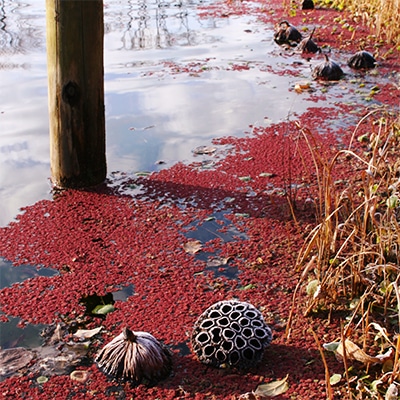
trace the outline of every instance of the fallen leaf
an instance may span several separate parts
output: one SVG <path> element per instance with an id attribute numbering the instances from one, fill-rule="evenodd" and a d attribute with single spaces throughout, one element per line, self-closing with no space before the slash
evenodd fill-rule
<path id="1" fill-rule="evenodd" d="M 74 336 L 81 339 L 88 339 L 99 333 L 102 329 L 102 327 L 98 327 L 90 330 L 83 329 L 79 329 L 72 335 Z"/>
<path id="2" fill-rule="evenodd" d="M 391 383 L 389 386 L 385 395 L 385 400 L 397 400 L 398 398 L 398 389 L 396 384 L 395 383 Z"/>
<path id="3" fill-rule="evenodd" d="M 198 155 L 207 154 L 209 154 L 208 155 L 213 153 L 217 150 L 216 149 L 215 147 L 207 146 L 199 146 L 194 149 L 193 148 L 193 153 Z"/>
<path id="4" fill-rule="evenodd" d="M 184 244 L 183 247 L 186 252 L 190 254 L 194 254 L 200 251 L 202 247 L 202 245 L 200 241 L 198 240 L 192 240 L 194 241 L 190 241 Z"/>
<path id="5" fill-rule="evenodd" d="M 225 258 L 219 257 L 212 257 L 207 260 L 207 267 L 217 267 L 227 265 L 230 259 L 230 257 L 223 257 Z"/>
<path id="6" fill-rule="evenodd" d="M 289 389 L 289 385 L 287 381 L 289 375 L 287 375 L 284 379 L 275 381 L 268 383 L 259 385 L 255 391 L 254 390 L 254 395 L 264 397 L 274 397 L 280 395 L 284 393 Z"/>
<path id="7" fill-rule="evenodd" d="M 336 349 L 336 353 L 339 359 L 343 359 L 344 351 L 346 351 L 346 358 L 349 360 L 355 360 L 360 362 L 364 364 L 376 364 L 378 363 L 383 364 L 387 360 L 393 357 L 393 352 L 394 352 L 393 348 L 389 348 L 389 349 L 386 353 L 375 356 L 371 356 L 366 353 L 359 347 L 349 339 L 345 339 L 345 345 L 344 347 L 341 341 Z"/>

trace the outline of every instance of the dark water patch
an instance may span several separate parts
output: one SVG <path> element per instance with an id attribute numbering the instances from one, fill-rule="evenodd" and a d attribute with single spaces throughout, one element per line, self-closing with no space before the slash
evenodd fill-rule
<path id="1" fill-rule="evenodd" d="M 33 348 L 41 346 L 43 342 L 43 338 L 41 336 L 41 332 L 49 326 L 44 324 L 33 325 L 29 324 L 24 327 L 22 327 L 19 325 L 21 321 L 20 318 L 12 317 L 8 317 L 9 322 L 0 322 L 0 347 L 3 349 L 13 348 L 16 347 Z"/>
<path id="2" fill-rule="evenodd" d="M 20 283 L 28 279 L 36 278 L 40 276 L 45 277 L 50 277 L 60 274 L 57 270 L 40 266 L 26 265 L 15 266 L 10 262 L 0 257 L 0 289 L 8 287 L 15 283 Z"/>

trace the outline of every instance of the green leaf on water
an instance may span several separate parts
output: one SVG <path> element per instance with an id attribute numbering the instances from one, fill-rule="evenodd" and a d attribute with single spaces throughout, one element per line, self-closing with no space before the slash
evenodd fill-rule
<path id="1" fill-rule="evenodd" d="M 257 285 L 253 284 L 249 284 L 244 286 L 243 286 L 238 289 L 241 290 L 246 290 L 253 289 L 257 287 Z"/>
<path id="2" fill-rule="evenodd" d="M 113 312 L 115 308 L 114 307 L 112 304 L 109 304 L 105 305 L 99 305 L 94 308 L 92 312 L 93 314 L 104 315 L 109 314 L 107 313 Z"/>

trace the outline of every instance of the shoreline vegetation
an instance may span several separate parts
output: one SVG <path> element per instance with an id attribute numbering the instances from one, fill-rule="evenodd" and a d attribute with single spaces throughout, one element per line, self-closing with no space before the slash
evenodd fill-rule
<path id="1" fill-rule="evenodd" d="M 345 10 L 351 14 L 355 22 L 368 26 L 375 34 L 377 38 L 389 44 L 394 44 L 399 50 L 400 46 L 400 0 L 317 0 L 316 4 L 322 7 L 329 7 L 337 9 L 340 11 Z"/>

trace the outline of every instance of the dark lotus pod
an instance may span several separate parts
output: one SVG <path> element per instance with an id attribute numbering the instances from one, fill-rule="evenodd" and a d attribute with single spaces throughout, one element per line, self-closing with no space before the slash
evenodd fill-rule
<path id="1" fill-rule="evenodd" d="M 300 32 L 292 25 L 287 21 L 286 20 L 279 23 L 278 30 L 275 32 L 274 37 L 275 42 L 280 45 L 285 44 L 290 44 L 293 42 L 299 43 L 302 39 L 303 38 Z"/>
<path id="2" fill-rule="evenodd" d="M 314 4 L 313 0 L 303 0 L 302 4 L 302 8 L 303 10 L 314 9 Z"/>
<path id="3" fill-rule="evenodd" d="M 315 66 L 312 72 L 312 76 L 314 79 L 329 80 L 339 80 L 344 74 L 342 70 L 338 64 L 333 61 L 329 60 L 328 56 L 324 54 L 325 58 L 325 61 Z"/>
<path id="4" fill-rule="evenodd" d="M 306 38 L 302 39 L 298 46 L 298 50 L 302 52 L 303 53 L 316 53 L 321 51 L 320 47 L 312 40 L 313 33 L 314 35 L 315 28 L 314 28 L 310 35 Z"/>
<path id="5" fill-rule="evenodd" d="M 270 328 L 266 324 L 260 311 L 250 304 L 233 300 L 221 301 L 216 303 L 203 312 L 194 325 L 191 339 L 192 349 L 198 358 L 202 363 L 216 367 L 235 367 L 241 369 L 252 367 L 260 361 L 263 355 L 265 349 L 270 343 L 272 339 L 272 333 Z"/>
<path id="6" fill-rule="evenodd" d="M 375 67 L 377 62 L 376 61 L 372 54 L 366 51 L 359 51 L 349 58 L 348 62 L 348 66 L 355 69 L 370 69 Z"/>
<path id="7" fill-rule="evenodd" d="M 118 380 L 129 381 L 136 384 L 144 383 L 148 383 L 152 384 L 167 377 L 171 373 L 172 365 L 172 355 L 168 348 L 147 332 L 134 332 L 125 327 L 123 332 L 117 336 L 109 343 L 104 346 L 98 354 L 95 360 L 99 368 L 106 374 Z"/>

